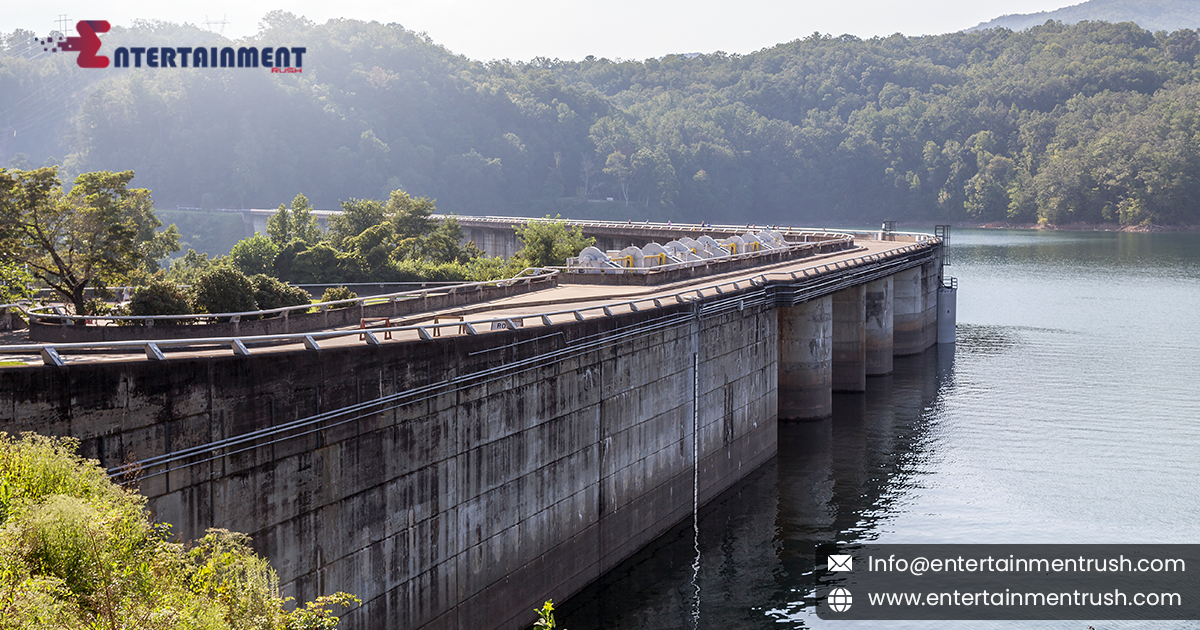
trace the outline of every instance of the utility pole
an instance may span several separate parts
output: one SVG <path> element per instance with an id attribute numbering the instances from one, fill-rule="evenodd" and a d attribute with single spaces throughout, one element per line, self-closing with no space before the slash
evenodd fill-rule
<path id="1" fill-rule="evenodd" d="M 60 14 L 56 22 L 59 26 L 58 31 L 65 35 L 67 26 L 71 23 L 66 14 Z"/>

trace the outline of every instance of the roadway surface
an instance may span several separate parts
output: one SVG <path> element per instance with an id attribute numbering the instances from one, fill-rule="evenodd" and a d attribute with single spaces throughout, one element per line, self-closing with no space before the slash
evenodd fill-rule
<path id="1" fill-rule="evenodd" d="M 545 325 L 543 314 L 554 324 L 606 316 L 603 307 L 615 314 L 654 308 L 656 297 L 664 305 L 677 303 L 680 299 L 691 300 L 712 296 L 750 286 L 750 281 L 791 279 L 791 273 L 802 273 L 864 256 L 882 254 L 909 246 L 913 242 L 865 240 L 858 237 L 852 249 L 656 286 L 576 285 L 569 284 L 476 304 L 394 318 L 387 322 L 374 318 L 368 325 L 376 342 L 383 345 L 419 340 L 421 336 L 418 330 L 387 331 L 384 326 L 399 327 L 420 325 L 439 326 L 425 329 L 436 337 L 468 334 L 457 318 L 466 323 L 479 322 L 473 326 L 479 335 L 491 332 L 494 320 L 511 320 L 526 327 Z M 65 363 L 147 360 L 144 351 L 138 348 L 64 351 L 63 344 L 43 344 L 58 348 Z M 161 348 L 167 359 L 212 356 L 231 356 L 230 345 L 220 345 Z M 343 336 L 315 338 L 321 349 L 366 345 L 371 341 L 362 335 L 359 328 L 341 328 Z M 255 343 L 254 337 L 239 337 L 251 353 L 305 351 L 302 338 L 287 342 Z M 0 364 L 17 361 L 30 365 L 42 365 L 42 359 L 36 350 L 26 354 L 0 354 Z M 12 345 L 26 345 L 15 338 L 15 333 L 7 333 L 0 341 Z"/>

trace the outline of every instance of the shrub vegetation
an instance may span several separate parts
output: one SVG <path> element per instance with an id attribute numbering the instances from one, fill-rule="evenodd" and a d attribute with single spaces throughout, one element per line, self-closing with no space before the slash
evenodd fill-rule
<path id="1" fill-rule="evenodd" d="M 25 434 L 18 439 L 0 431 L 0 630 L 56 628 L 99 630 L 290 630 L 335 628 L 338 621 L 330 607 L 355 603 L 357 598 L 340 592 L 287 612 L 278 591 L 278 578 L 268 562 L 251 551 L 246 535 L 215 529 L 191 546 L 169 541 L 169 525 L 152 523 L 147 517 L 144 497 L 112 483 L 97 462 L 76 456 L 76 440 Z"/>
<path id="2" fill-rule="evenodd" d="M 186 315 L 192 312 L 188 299 L 187 293 L 177 285 L 169 281 L 156 279 L 151 281 L 147 286 L 139 288 L 130 301 L 129 306 L 130 315 L 140 316 L 161 315 Z"/>
<path id="3" fill-rule="evenodd" d="M 258 310 L 258 306 L 255 297 L 255 286 L 242 272 L 227 266 L 215 266 L 197 277 L 191 288 L 192 306 L 195 312 L 218 313 L 232 313 Z"/>
<path id="4" fill-rule="evenodd" d="M 353 299 L 358 297 L 356 293 L 352 291 L 345 286 L 327 288 L 322 295 L 321 302 L 328 302 Z M 346 308 L 350 304 L 334 305 L 332 308 Z"/>

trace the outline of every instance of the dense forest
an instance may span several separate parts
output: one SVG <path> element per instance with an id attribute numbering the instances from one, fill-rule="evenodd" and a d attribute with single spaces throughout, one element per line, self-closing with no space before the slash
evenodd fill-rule
<path id="1" fill-rule="evenodd" d="M 1195 223 L 1200 219 L 1200 40 L 1196 31 L 1150 32 L 1130 23 L 1049 23 L 1019 32 L 997 29 L 932 36 L 863 39 L 816 34 L 747 55 L 701 54 L 632 61 L 603 59 L 478 62 L 462 57 L 401 26 L 336 19 L 319 26 L 289 13 L 273 12 L 252 40 L 232 43 L 194 27 L 151 22 L 109 33 L 102 53 L 121 45 L 208 45 L 307 46 L 302 74 L 241 69 L 78 69 L 70 56 L 45 54 L 24 31 L 6 34 L 0 56 L 0 163 L 19 168 L 59 162 L 67 179 L 86 171 L 132 169 L 159 207 L 276 207 L 303 192 L 316 208 L 334 208 L 349 199 L 387 198 L 394 189 L 435 200 L 439 211 L 462 214 L 593 215 L 792 223 L 897 219 L 909 221 Z"/>
<path id="2" fill-rule="evenodd" d="M 1015 14 L 1005 15 L 978 25 L 974 29 L 1004 28 L 1019 30 L 1042 24 L 1049 20 L 1059 21 L 1069 24 L 1087 20 L 1113 22 L 1133 22 L 1151 31 L 1165 30 L 1169 31 L 1200 27 L 1200 0 L 1088 0 L 1088 1 L 1054 10 L 1027 14 Z"/>

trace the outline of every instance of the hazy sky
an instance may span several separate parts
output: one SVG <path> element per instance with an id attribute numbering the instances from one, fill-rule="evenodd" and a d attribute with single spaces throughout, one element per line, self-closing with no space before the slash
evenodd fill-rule
<path id="1" fill-rule="evenodd" d="M 818 32 L 835 35 L 849 33 L 863 38 L 900 32 L 909 35 L 937 34 L 961 30 L 1004 14 L 1048 11 L 1078 3 L 1083 0 L 820 0 L 597 0 L 586 2 L 555 0 L 341 0 L 292 0 L 286 3 L 262 0 L 192 2 L 63 0 L 41 3 L 4 0 L 0 32 L 23 28 L 47 36 L 61 13 L 74 22 L 80 19 L 105 19 L 114 24 L 127 26 L 137 17 L 203 25 L 207 21 L 228 21 L 223 34 L 237 38 L 255 33 L 262 15 L 278 7 L 320 23 L 339 17 L 399 23 L 408 29 L 427 32 L 434 41 L 471 58 L 528 60 L 536 56 L 577 60 L 590 54 L 598 57 L 640 59 L 674 53 L 723 51 L 743 54 Z"/>

